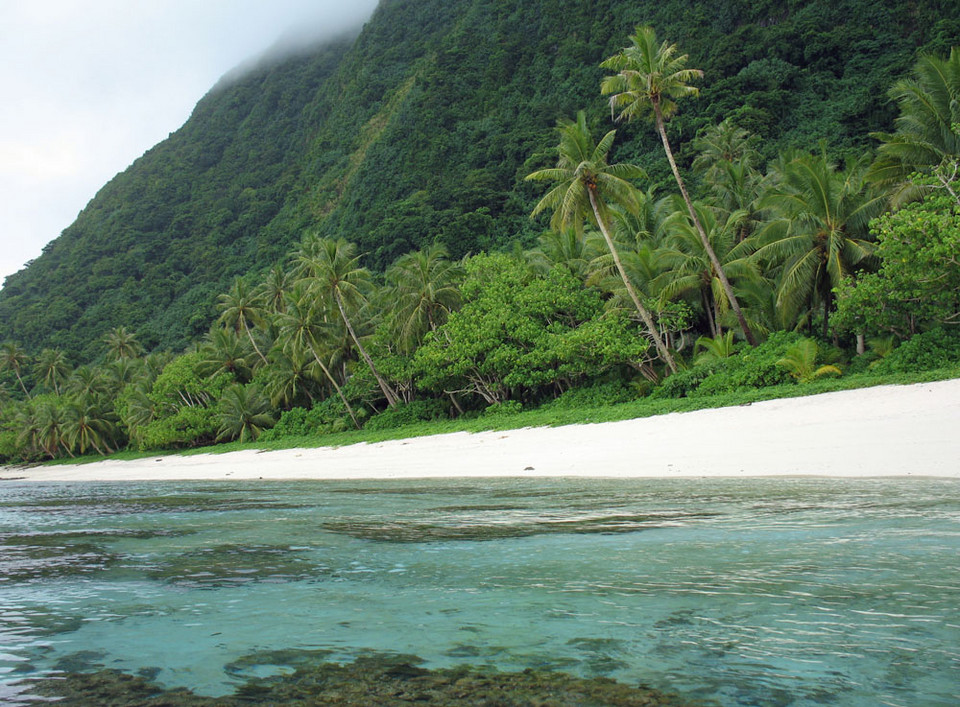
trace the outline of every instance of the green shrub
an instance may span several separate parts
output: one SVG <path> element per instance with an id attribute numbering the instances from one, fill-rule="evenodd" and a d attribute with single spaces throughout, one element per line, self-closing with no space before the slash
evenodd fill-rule
<path id="1" fill-rule="evenodd" d="M 482 414 L 482 418 L 495 418 L 515 415 L 522 412 L 522 404 L 518 401 L 512 400 L 509 400 L 499 403 L 487 406 Z"/>
<path id="2" fill-rule="evenodd" d="M 279 419 L 274 427 L 261 433 L 260 439 L 264 441 L 280 439 L 284 437 L 301 436 L 313 436 L 330 431 L 330 425 L 323 420 L 320 409 L 316 407 L 310 410 L 304 408 L 296 407 L 281 414 Z"/>
<path id="3" fill-rule="evenodd" d="M 364 425 L 364 430 L 381 430 L 392 429 L 427 421 L 431 421 L 447 417 L 447 406 L 443 401 L 432 399 L 430 400 L 417 400 L 389 409 L 374 416 Z"/>
<path id="4" fill-rule="evenodd" d="M 960 331 L 938 328 L 913 336 L 876 363 L 872 370 L 876 374 L 909 373 L 940 368 L 957 364 L 960 360 Z"/>
<path id="5" fill-rule="evenodd" d="M 634 400 L 638 397 L 636 389 L 621 381 L 611 381 L 581 388 L 572 388 L 539 408 L 544 410 L 555 409 L 571 409 L 599 407 L 627 402 Z"/>

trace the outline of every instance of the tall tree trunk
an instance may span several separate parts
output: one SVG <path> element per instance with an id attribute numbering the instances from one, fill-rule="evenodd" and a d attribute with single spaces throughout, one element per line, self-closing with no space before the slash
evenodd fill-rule
<path id="1" fill-rule="evenodd" d="M 664 343 L 661 337 L 650 312 L 644 307 L 634 289 L 620 260 L 618 252 L 613 241 L 601 216 L 593 187 L 588 185 L 588 192 L 592 208 L 599 227 L 614 260 L 615 265 L 631 299 L 644 322 L 660 357 L 666 362 L 672 373 L 677 373 L 677 366 L 669 350 Z"/>
<path id="2" fill-rule="evenodd" d="M 26 398 L 29 399 L 29 394 L 25 386 L 21 377 L 18 369 L 14 368 L 15 373 L 18 381 L 23 391 Z"/>
<path id="3" fill-rule="evenodd" d="M 349 333 L 363 359 L 374 375 L 391 408 L 396 407 L 398 403 L 398 396 L 381 375 L 375 366 L 372 360 L 360 342 L 347 315 L 341 298 L 339 292 L 335 290 L 334 295 L 340 314 Z"/>
<path id="4" fill-rule="evenodd" d="M 337 394 L 345 406 L 349 414 L 357 429 L 361 428 L 350 405 L 338 384 L 327 367 L 322 361 L 318 355 L 312 343 L 308 340 L 311 352 L 327 378 L 333 386 Z"/>
<path id="5" fill-rule="evenodd" d="M 250 341 L 254 349 L 264 364 L 268 364 L 267 360 L 258 347 L 247 324 L 246 326 L 245 318 L 241 317 L 241 321 L 244 329 L 247 334 Z"/>
<path id="6" fill-rule="evenodd" d="M 746 339 L 752 347 L 758 343 L 742 312 L 734 291 L 716 254 L 711 245 L 699 220 L 678 169 L 665 130 L 665 125 L 658 100 L 653 100 L 657 128 L 674 176 L 704 248 L 714 268 Z"/>

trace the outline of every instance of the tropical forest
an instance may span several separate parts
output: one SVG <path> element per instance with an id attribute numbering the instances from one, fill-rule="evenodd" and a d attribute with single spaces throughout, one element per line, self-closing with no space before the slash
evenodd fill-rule
<path id="1" fill-rule="evenodd" d="M 960 377 L 960 8 L 951 0 L 720 0 L 383 0 L 364 28 L 292 55 L 268 53 L 244 71 L 225 76 L 198 104 L 189 120 L 101 189 L 71 225 L 0 289 L 0 462 L 11 463 L 224 445 L 296 446 L 444 431 L 614 419 L 891 382 Z"/>

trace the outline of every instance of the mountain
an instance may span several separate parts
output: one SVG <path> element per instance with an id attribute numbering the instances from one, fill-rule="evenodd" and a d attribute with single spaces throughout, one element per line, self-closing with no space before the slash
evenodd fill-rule
<path id="1" fill-rule="evenodd" d="M 361 245 L 366 264 L 381 270 L 402 253 L 441 241 L 455 255 L 531 243 L 541 227 L 528 218 L 537 191 L 522 178 L 548 161 L 556 121 L 585 108 L 595 127 L 611 128 L 609 110 L 599 93 L 600 61 L 618 50 L 637 24 L 653 24 L 661 38 L 677 44 L 705 74 L 699 100 L 686 102 L 669 125 L 682 166 L 693 160 L 689 142 L 698 130 L 728 117 L 760 136 L 767 159 L 788 147 L 811 149 L 822 139 L 837 158 L 871 149 L 870 132 L 890 129 L 896 108 L 885 98 L 890 83 L 906 74 L 919 52 L 945 53 L 960 40 L 960 14 L 953 0 L 711 0 L 384 0 L 361 31 L 296 55 L 264 60 L 242 74 L 226 77 L 200 101 L 187 123 L 103 187 L 69 227 L 23 270 L 7 278 L 0 295 L 0 341 L 17 341 L 31 351 L 58 346 L 78 361 L 98 358 L 105 331 L 123 324 L 148 348 L 182 349 L 205 331 L 215 316 L 215 299 L 236 276 L 261 272 L 281 259 L 306 231 L 342 236 Z M 643 163 L 655 184 L 667 191 L 671 179 L 654 130 L 637 123 L 619 130 L 616 159 Z"/>

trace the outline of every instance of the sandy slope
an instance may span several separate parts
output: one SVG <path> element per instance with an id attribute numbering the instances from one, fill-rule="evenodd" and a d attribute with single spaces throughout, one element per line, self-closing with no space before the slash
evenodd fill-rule
<path id="1" fill-rule="evenodd" d="M 0 477 L 43 481 L 207 479 L 339 479 L 480 476 L 585 476 L 630 477 L 803 475 L 848 476 L 923 475 L 960 478 L 960 380 L 922 384 L 879 387 L 618 422 L 478 433 L 457 433 L 345 447 L 157 457 L 133 461 L 106 461 L 83 465 L 1 469 Z"/>

